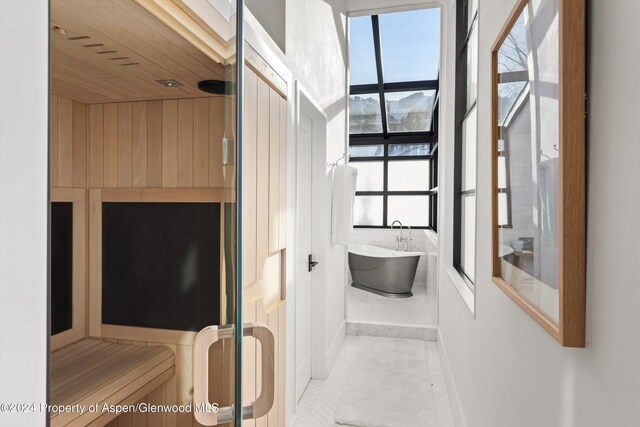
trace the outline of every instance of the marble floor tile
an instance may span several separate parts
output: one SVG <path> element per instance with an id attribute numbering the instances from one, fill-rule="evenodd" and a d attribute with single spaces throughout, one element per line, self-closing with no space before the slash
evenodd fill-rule
<path id="1" fill-rule="evenodd" d="M 415 284 L 413 290 L 413 296 L 409 298 L 389 298 L 349 286 L 347 290 L 347 320 L 351 322 L 377 322 L 395 324 L 430 326 L 435 325 L 430 313 L 428 300 L 426 289 L 424 285 Z"/>
<path id="2" fill-rule="evenodd" d="M 309 384 L 298 404 L 293 425 L 295 427 L 339 427 L 335 422 L 335 413 L 349 374 L 353 371 L 353 367 L 359 363 L 356 356 L 359 350 L 371 345 L 372 338 L 351 335 L 345 338 L 331 373 L 326 379 L 313 379 Z M 421 352 L 421 357 L 426 357 L 428 372 L 429 383 L 433 397 L 433 403 L 437 427 L 455 427 L 437 343 L 420 341 L 419 346 L 425 346 L 427 353 Z M 373 338 L 378 346 L 388 355 L 388 360 L 393 360 L 396 347 L 397 339 L 391 338 Z M 388 391 L 393 394 L 393 389 Z"/>

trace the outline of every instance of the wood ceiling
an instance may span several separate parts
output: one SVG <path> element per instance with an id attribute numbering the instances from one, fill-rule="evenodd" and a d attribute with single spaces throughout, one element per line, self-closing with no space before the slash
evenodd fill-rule
<path id="1" fill-rule="evenodd" d="M 86 103 L 105 103 L 110 102 L 212 96 L 199 90 L 196 85 L 200 80 L 225 79 L 225 69 L 153 16 L 132 0 L 52 0 L 51 5 L 51 25 L 63 28 L 67 34 L 51 31 L 52 90 L 54 94 Z M 175 87 L 165 87 L 156 80 L 173 79 L 182 85 Z"/>

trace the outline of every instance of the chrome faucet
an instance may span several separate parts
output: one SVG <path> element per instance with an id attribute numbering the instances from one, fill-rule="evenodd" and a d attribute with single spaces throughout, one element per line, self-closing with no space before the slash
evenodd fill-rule
<path id="1" fill-rule="evenodd" d="M 395 238 L 396 245 L 395 246 L 395 251 L 399 251 L 402 244 L 404 252 L 408 251 L 407 250 L 407 238 L 404 237 L 403 232 L 403 226 L 400 220 L 394 220 L 390 227 L 392 231 L 397 222 L 400 226 L 400 236 L 396 235 Z"/>

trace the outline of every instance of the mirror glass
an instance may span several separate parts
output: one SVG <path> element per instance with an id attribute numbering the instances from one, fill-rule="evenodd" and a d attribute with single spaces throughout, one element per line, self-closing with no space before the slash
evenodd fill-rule
<path id="1" fill-rule="evenodd" d="M 557 324 L 559 316 L 559 197 L 560 193 L 559 98 L 559 14 L 558 0 L 533 0 L 528 2 L 498 51 L 497 72 L 498 89 L 497 100 L 498 140 L 497 179 L 498 255 L 500 262 L 500 276 L 505 282 Z"/>

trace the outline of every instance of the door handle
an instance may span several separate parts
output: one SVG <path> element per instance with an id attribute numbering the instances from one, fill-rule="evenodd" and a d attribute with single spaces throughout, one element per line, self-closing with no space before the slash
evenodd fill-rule
<path id="1" fill-rule="evenodd" d="M 208 383 L 209 373 L 209 348 L 216 342 L 222 339 L 235 338 L 235 325 L 229 325 L 217 326 L 213 325 L 204 328 L 197 334 L 194 345 L 194 416 L 201 425 L 212 426 L 227 423 L 234 420 L 235 414 L 235 406 L 230 406 L 219 408 L 209 403 Z M 274 374 L 275 362 L 275 348 L 273 334 L 267 325 L 250 323 L 243 326 L 243 336 L 252 336 L 261 343 L 262 351 L 262 389 L 259 396 L 249 405 L 242 408 L 242 419 L 259 418 L 267 414 L 273 406 L 275 382 Z"/>
<path id="2" fill-rule="evenodd" d="M 248 406 L 243 407 L 243 419 L 261 418 L 269 412 L 273 406 L 275 394 L 275 346 L 273 333 L 267 325 L 249 323 L 244 326 L 242 335 L 254 337 L 261 345 L 262 352 L 261 353 L 261 380 L 262 388 L 258 397 Z"/>
<path id="3" fill-rule="evenodd" d="M 308 270 L 310 273 L 317 264 L 318 266 L 318 262 L 313 260 L 313 258 L 312 254 L 309 254 L 308 257 Z"/>

